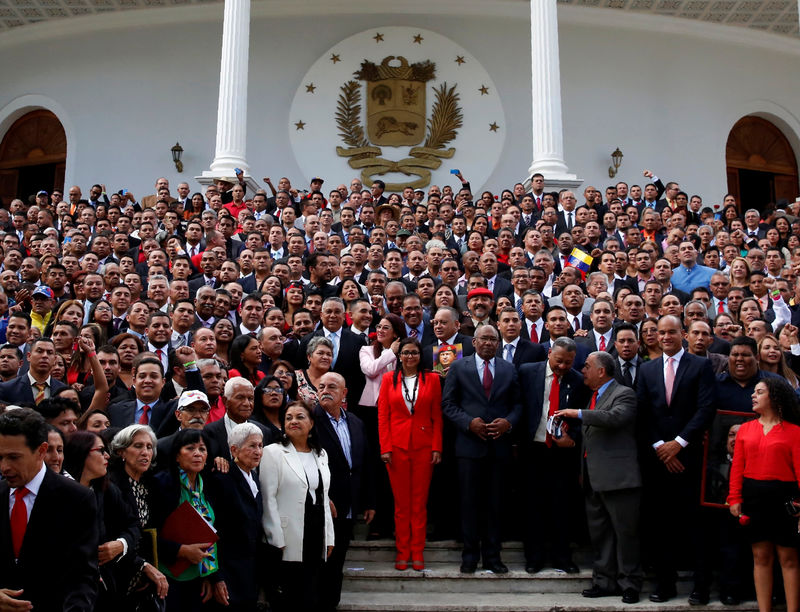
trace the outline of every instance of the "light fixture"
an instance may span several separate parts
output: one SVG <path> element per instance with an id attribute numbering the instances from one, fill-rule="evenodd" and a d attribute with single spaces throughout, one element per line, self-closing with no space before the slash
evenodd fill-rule
<path id="1" fill-rule="evenodd" d="M 178 172 L 181 173 L 183 170 L 183 163 L 181 162 L 181 158 L 184 150 L 177 141 L 176 144 L 171 148 L 172 158 Z"/>
<path id="2" fill-rule="evenodd" d="M 623 155 L 618 146 L 611 154 L 612 163 L 613 165 L 609 167 L 608 173 L 610 178 L 614 178 L 616 176 L 618 168 L 620 167 Z"/>

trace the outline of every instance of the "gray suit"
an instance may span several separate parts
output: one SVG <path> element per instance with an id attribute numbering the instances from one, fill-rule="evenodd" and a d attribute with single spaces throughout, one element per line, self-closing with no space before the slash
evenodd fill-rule
<path id="1" fill-rule="evenodd" d="M 637 398 L 633 390 L 613 380 L 598 400 L 594 409 L 582 411 L 583 442 L 585 454 L 583 465 L 587 520 L 595 553 L 593 572 L 593 584 L 613 592 L 616 588 L 641 590 L 643 575 L 640 560 L 639 510 L 641 502 L 641 475 L 638 462 L 635 429 Z"/>

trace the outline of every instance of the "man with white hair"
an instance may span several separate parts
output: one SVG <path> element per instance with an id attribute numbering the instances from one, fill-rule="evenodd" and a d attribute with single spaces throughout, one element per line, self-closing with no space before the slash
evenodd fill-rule
<path id="1" fill-rule="evenodd" d="M 222 418 L 206 426 L 204 432 L 208 441 L 209 459 L 223 458 L 228 461 L 232 461 L 229 445 L 229 437 L 231 432 L 236 425 L 247 422 L 256 424 L 262 431 L 264 444 L 268 444 L 273 441 L 271 432 L 266 428 L 251 419 L 254 408 L 254 387 L 248 380 L 242 377 L 233 377 L 227 381 L 221 398 L 226 410 Z"/>

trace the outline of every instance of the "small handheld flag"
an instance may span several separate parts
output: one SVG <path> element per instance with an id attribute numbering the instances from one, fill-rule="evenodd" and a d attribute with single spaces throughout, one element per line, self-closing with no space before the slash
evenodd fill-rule
<path id="1" fill-rule="evenodd" d="M 567 265 L 579 269 L 583 278 L 585 278 L 593 261 L 593 257 L 582 250 L 574 247 L 567 261 Z"/>

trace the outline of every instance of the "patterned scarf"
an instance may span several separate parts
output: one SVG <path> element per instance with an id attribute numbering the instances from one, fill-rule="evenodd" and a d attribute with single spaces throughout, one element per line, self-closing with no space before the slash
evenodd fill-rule
<path id="1" fill-rule="evenodd" d="M 202 493 L 204 488 L 202 477 L 198 474 L 196 478 L 195 488 L 192 489 L 189 481 L 188 476 L 184 470 L 179 469 L 179 477 L 182 491 L 181 500 L 189 501 L 192 507 L 199 512 L 209 525 L 213 525 L 215 518 L 213 510 Z M 211 555 L 203 559 L 199 565 L 200 576 L 205 577 L 219 570 L 217 546 L 215 542 L 209 550 Z"/>

